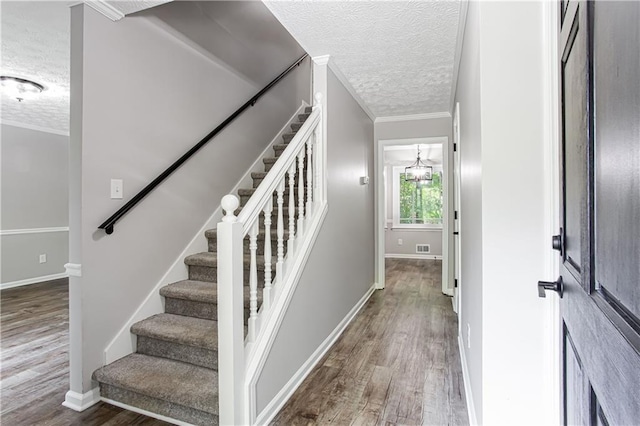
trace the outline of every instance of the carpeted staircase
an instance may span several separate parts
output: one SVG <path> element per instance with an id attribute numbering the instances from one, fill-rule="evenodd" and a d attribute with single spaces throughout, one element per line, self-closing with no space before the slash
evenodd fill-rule
<path id="1" fill-rule="evenodd" d="M 218 390 L 217 323 L 217 230 L 206 230 L 205 236 L 208 240 L 208 252 L 195 254 L 184 258 L 189 270 L 189 278 L 163 287 L 159 292 L 165 299 L 165 313 L 155 315 L 133 325 L 130 331 L 137 336 L 137 351 L 93 372 L 93 379 L 99 382 L 101 397 L 123 404 L 195 425 L 218 425 L 218 393 L 224 390 Z M 311 112 L 310 107 L 297 117 L 299 122 L 291 124 L 292 132 L 283 135 L 283 143 L 274 145 L 275 157 L 264 158 L 265 172 L 252 173 L 253 189 L 239 189 L 241 205 L 236 214 L 242 209 Z M 245 322 L 248 317 L 249 299 L 248 277 L 249 253 L 248 239 L 245 239 L 245 298 Z M 264 282 L 264 256 L 258 256 L 258 278 L 261 286 Z M 258 238 L 258 254 L 264 254 L 264 231 Z M 276 253 L 276 227 L 272 227 L 272 253 Z M 285 226 L 288 230 L 289 210 L 286 206 L 283 210 Z M 283 205 L 288 206 L 289 192 L 287 188 Z M 258 291 L 258 306 L 262 303 L 262 292 Z M 272 218 L 275 222 L 277 210 L 274 199 L 274 212 Z M 287 230 L 283 239 L 288 240 Z"/>

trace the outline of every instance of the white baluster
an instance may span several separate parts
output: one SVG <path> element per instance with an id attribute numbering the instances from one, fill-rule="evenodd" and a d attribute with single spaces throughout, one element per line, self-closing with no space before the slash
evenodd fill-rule
<path id="1" fill-rule="evenodd" d="M 322 198 L 320 185 L 322 176 L 321 175 L 321 171 L 322 167 L 321 160 L 322 162 L 321 156 L 322 150 L 321 145 L 320 124 L 314 129 L 315 157 L 316 162 L 315 173 L 315 177 L 314 182 L 315 184 L 313 197 L 316 207 L 323 201 Z M 317 202 L 320 201 L 320 203 Z"/>
<path id="2" fill-rule="evenodd" d="M 294 160 L 291 166 L 288 173 L 289 179 L 289 235 L 287 247 L 288 255 L 291 256 L 293 255 L 293 248 L 295 232 L 295 210 L 294 191 L 295 175 L 296 165 Z"/>
<path id="3" fill-rule="evenodd" d="M 284 200 L 285 180 L 284 176 L 282 180 L 278 185 L 277 190 L 277 206 L 278 210 L 277 225 L 277 252 L 276 275 L 276 279 L 278 284 L 282 283 L 283 273 L 284 249 L 284 221 L 283 212 Z"/>
<path id="4" fill-rule="evenodd" d="M 305 200 L 304 193 L 305 189 L 304 182 L 304 166 L 305 150 L 303 145 L 298 155 L 298 217 L 298 235 L 302 236 L 304 224 L 304 204 Z"/>
<path id="5" fill-rule="evenodd" d="M 313 180 L 313 176 L 312 147 L 316 134 L 312 133 L 306 143 L 307 153 L 307 189 L 306 212 L 307 219 L 312 211 L 312 204 L 313 200 L 312 196 Z"/>
<path id="6" fill-rule="evenodd" d="M 263 291 L 263 310 L 265 311 L 270 308 L 272 284 L 272 258 L 271 235 L 271 218 L 273 207 L 273 197 L 270 197 L 263 211 L 264 215 L 265 236 L 264 247 L 265 271 L 265 285 Z"/>
<path id="7" fill-rule="evenodd" d="M 249 342 L 253 342 L 257 333 L 256 327 L 257 317 L 257 286 L 258 282 L 257 273 L 257 238 L 259 231 L 259 219 L 256 219 L 256 221 L 252 226 L 249 233 L 250 241 L 249 245 L 250 255 L 250 313 L 248 323 L 248 335 L 247 339 Z"/>

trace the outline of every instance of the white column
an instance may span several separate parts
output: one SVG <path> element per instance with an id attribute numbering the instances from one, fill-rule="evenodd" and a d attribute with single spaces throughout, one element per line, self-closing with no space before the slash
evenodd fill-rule
<path id="1" fill-rule="evenodd" d="M 245 423 L 243 416 L 244 401 L 243 396 L 245 365 L 244 343 L 243 264 L 243 227 L 234 214 L 240 203 L 237 197 L 233 195 L 228 195 L 222 198 L 222 207 L 225 213 L 224 217 L 217 227 L 218 261 L 217 269 L 218 303 L 218 329 L 219 389 L 225 389 L 219 396 L 219 416 L 220 424 L 231 425 Z"/>

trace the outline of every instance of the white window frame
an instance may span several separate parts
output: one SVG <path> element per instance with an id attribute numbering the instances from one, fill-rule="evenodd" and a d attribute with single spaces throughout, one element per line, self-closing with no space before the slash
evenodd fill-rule
<path id="1" fill-rule="evenodd" d="M 425 229 L 442 230 L 443 226 L 442 223 L 438 224 L 404 224 L 400 223 L 399 195 L 400 187 L 400 174 L 405 172 L 405 167 L 401 166 L 393 166 L 393 188 L 392 192 L 393 202 L 393 229 L 397 228 L 402 229 Z M 432 166 L 434 174 L 443 172 L 443 166 Z M 443 210 L 443 217 L 444 215 L 444 208 Z M 443 204 L 444 202 L 444 196 L 443 198 Z M 442 179 L 444 179 L 443 175 Z"/>

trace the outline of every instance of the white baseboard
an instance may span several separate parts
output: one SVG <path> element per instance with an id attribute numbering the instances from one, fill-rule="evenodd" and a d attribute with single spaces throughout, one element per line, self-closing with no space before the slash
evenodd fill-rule
<path id="1" fill-rule="evenodd" d="M 458 334 L 458 343 L 461 362 L 463 376 L 463 380 L 465 391 L 466 403 L 468 412 L 469 422 L 470 426 L 474 426 L 478 425 L 475 407 L 471 389 L 470 381 L 470 377 L 465 353 L 464 348 L 464 343 L 462 337 Z"/>
<path id="2" fill-rule="evenodd" d="M 96 387 L 87 392 L 83 394 L 69 390 L 65 396 L 65 400 L 62 405 L 73 410 L 80 412 L 94 405 L 100 401 L 100 396 L 99 387 Z"/>
<path id="3" fill-rule="evenodd" d="M 375 282 L 332 332 L 300 368 L 256 418 L 256 425 L 265 425 L 270 422 L 302 383 L 316 365 L 333 345 L 347 327 L 366 303 L 376 289 Z"/>
<path id="4" fill-rule="evenodd" d="M 414 254 L 385 254 L 385 258 L 409 259 L 425 259 L 438 260 L 442 260 L 442 255 L 434 255 Z"/>
<path id="5" fill-rule="evenodd" d="M 4 283 L 0 284 L 0 290 L 33 284 L 40 283 L 44 282 L 68 277 L 69 275 L 65 272 L 60 273 L 43 276 L 37 277 L 21 280 L 9 282 Z"/>
<path id="6" fill-rule="evenodd" d="M 192 424 L 179 420 L 148 411 L 137 407 L 122 403 L 118 401 L 113 400 L 106 398 L 100 398 L 100 400 L 106 403 L 140 414 L 150 417 L 155 418 L 162 421 L 180 426 L 193 426 Z"/>
<path id="7" fill-rule="evenodd" d="M 175 260 L 171 266 L 150 292 L 136 311 L 122 327 L 105 349 L 103 361 L 105 365 L 115 361 L 134 352 L 136 344 L 136 337 L 129 331 L 132 325 L 148 317 L 164 312 L 163 297 L 158 293 L 161 288 L 171 283 L 187 279 L 188 275 L 188 268 L 184 263 L 184 258 L 190 255 L 208 250 L 208 243 L 204 236 L 204 232 L 215 227 L 222 217 L 222 208 L 218 207 Z M 268 151 L 277 143 L 282 140 L 282 135 L 290 131 L 290 126 L 304 110 L 307 105 L 303 100 L 300 106 L 260 155 L 244 175 L 229 193 L 236 193 L 241 187 L 253 187 L 251 173 L 265 169 L 262 159 L 268 155 Z"/>

